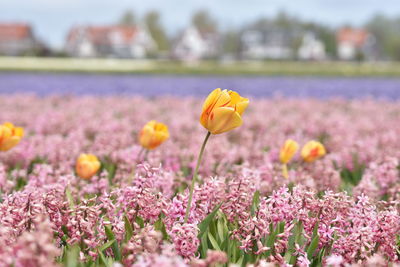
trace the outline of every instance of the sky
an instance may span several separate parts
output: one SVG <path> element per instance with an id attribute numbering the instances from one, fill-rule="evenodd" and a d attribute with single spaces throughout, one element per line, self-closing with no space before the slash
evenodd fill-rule
<path id="1" fill-rule="evenodd" d="M 273 16 L 280 11 L 284 10 L 290 14 L 303 19 L 322 23 L 327 25 L 338 26 L 345 24 L 350 24 L 356 26 L 362 25 L 372 16 L 378 12 L 389 16 L 400 16 L 400 0 L 276 0 L 0 0 L 0 22 L 27 22 L 33 25 L 35 33 L 44 41 L 54 48 L 61 48 L 68 30 L 74 25 L 97 24 L 110 24 L 116 22 L 124 11 L 130 9 L 139 17 L 144 15 L 147 11 L 156 9 L 161 13 L 164 26 L 169 34 L 173 34 L 182 29 L 189 23 L 193 12 L 200 9 L 207 9 L 218 21 L 221 28 L 238 27 L 263 16 Z"/>

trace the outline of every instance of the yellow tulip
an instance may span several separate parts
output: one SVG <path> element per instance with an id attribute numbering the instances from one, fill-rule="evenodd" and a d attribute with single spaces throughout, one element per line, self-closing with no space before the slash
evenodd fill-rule
<path id="1" fill-rule="evenodd" d="M 96 174 L 99 169 L 101 165 L 100 161 L 98 159 L 95 155 L 91 154 L 81 154 L 78 158 L 76 164 L 76 172 L 78 176 L 84 179 L 89 179 Z"/>
<path id="2" fill-rule="evenodd" d="M 299 147 L 298 143 L 295 141 L 291 139 L 288 139 L 284 144 L 281 149 L 280 152 L 280 159 L 281 163 L 286 164 L 291 160 L 297 151 Z"/>
<path id="3" fill-rule="evenodd" d="M 154 121 L 156 120 L 151 120 L 153 121 L 150 121 L 144 126 L 139 135 L 139 141 L 141 145 L 145 148 L 150 150 L 154 149 L 160 145 L 166 140 L 169 138 L 169 133 L 168 128 L 165 124 Z"/>
<path id="4" fill-rule="evenodd" d="M 249 103 L 249 99 L 241 97 L 237 92 L 225 90 L 219 88 L 211 92 L 203 104 L 202 113 L 200 118 L 200 122 L 210 133 L 215 134 L 220 134 L 229 131 L 242 125 L 242 118 L 241 116 L 247 107 Z"/>
<path id="5" fill-rule="evenodd" d="M 24 131 L 22 127 L 15 127 L 11 122 L 7 122 L 2 125 L 0 125 L 0 151 L 7 151 L 15 146 L 19 143 L 22 138 L 24 134 Z"/>
<path id="6" fill-rule="evenodd" d="M 297 142 L 291 139 L 288 139 L 284 144 L 281 149 L 280 152 L 280 160 L 282 164 L 282 173 L 285 178 L 288 178 L 289 176 L 287 164 L 293 157 L 297 151 L 299 146 Z"/>
<path id="7" fill-rule="evenodd" d="M 312 162 L 318 159 L 326 154 L 326 150 L 324 146 L 320 142 L 313 140 L 308 142 L 307 142 L 302 149 L 301 154 L 302 157 L 305 162 Z"/>

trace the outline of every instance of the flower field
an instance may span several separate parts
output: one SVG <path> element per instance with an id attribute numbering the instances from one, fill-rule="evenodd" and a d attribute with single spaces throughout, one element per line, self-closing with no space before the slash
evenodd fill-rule
<path id="1" fill-rule="evenodd" d="M 41 96 L 56 95 L 97 95 L 104 96 L 120 94 L 127 95 L 139 95 L 153 97 L 161 95 L 180 96 L 186 97 L 190 96 L 205 97 L 209 92 L 210 88 L 240 88 L 240 92 L 248 97 L 275 97 L 275 96 L 312 98 L 325 99 L 334 97 L 353 98 L 365 98 L 370 97 L 396 100 L 400 99 L 400 92 L 399 88 L 400 80 L 399 76 L 389 77 L 356 77 L 338 76 L 334 77 L 312 76 L 301 77 L 297 76 L 260 76 L 242 75 L 232 76 L 206 75 L 159 75 L 155 74 L 137 75 L 98 74 L 72 73 L 46 73 L 0 72 L 0 93 L 7 93 L 16 94 L 33 93 Z"/>
<path id="2" fill-rule="evenodd" d="M 255 98 L 240 92 L 214 91 L 207 97 L 209 91 L 201 97 L 67 96 L 1 95 L 0 123 L 13 122 L 0 126 L 0 266 L 172 266 L 396 266 L 400 266 L 400 102 L 374 99 L 319 99 Z"/>

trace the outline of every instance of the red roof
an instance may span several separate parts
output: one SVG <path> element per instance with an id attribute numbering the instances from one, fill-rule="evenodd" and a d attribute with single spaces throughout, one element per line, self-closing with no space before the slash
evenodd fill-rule
<path id="1" fill-rule="evenodd" d="M 22 40 L 28 38 L 30 38 L 32 34 L 32 30 L 30 26 L 28 24 L 16 23 L 11 23 L 7 24 L 0 24 L 0 41 L 15 41 Z"/>
<path id="2" fill-rule="evenodd" d="M 68 42 L 73 42 L 78 38 L 80 34 L 84 34 L 86 38 L 88 38 L 92 43 L 97 44 L 111 44 L 113 36 L 117 36 L 122 44 L 127 44 L 131 43 L 135 36 L 137 32 L 137 28 L 133 26 L 80 26 L 78 27 L 74 27 L 69 33 L 67 37 Z"/>
<path id="3" fill-rule="evenodd" d="M 365 44 L 366 41 L 368 37 L 368 33 L 367 31 L 363 29 L 343 28 L 338 31 L 336 36 L 337 40 L 339 43 L 344 42 L 350 43 L 358 47 L 360 47 Z"/>

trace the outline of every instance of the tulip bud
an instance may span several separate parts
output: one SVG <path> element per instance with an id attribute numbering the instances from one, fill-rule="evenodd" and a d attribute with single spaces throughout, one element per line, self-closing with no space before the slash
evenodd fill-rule
<path id="1" fill-rule="evenodd" d="M 96 174 L 99 169 L 101 165 L 100 161 L 98 159 L 95 155 L 89 154 L 81 154 L 78 158 L 76 164 L 76 172 L 78 176 L 84 179 L 89 179 Z"/>
<path id="2" fill-rule="evenodd" d="M 291 139 L 288 139 L 284 144 L 281 149 L 280 152 L 280 159 L 281 163 L 286 164 L 291 160 L 297 151 L 299 147 L 298 143 L 295 141 Z"/>
<path id="3" fill-rule="evenodd" d="M 154 149 L 160 145 L 166 140 L 169 138 L 169 133 L 168 128 L 165 124 L 154 121 L 156 120 L 151 120 L 153 121 L 150 121 L 144 126 L 139 135 L 139 141 L 141 145 L 145 148 L 150 150 Z"/>
<path id="4" fill-rule="evenodd" d="M 302 149 L 301 154 L 302 157 L 305 162 L 312 162 L 318 159 L 326 154 L 326 151 L 324 146 L 320 142 L 313 140 L 308 142 L 307 142 Z"/>
<path id="5" fill-rule="evenodd" d="M 0 125 L 0 151 L 7 151 L 9 150 L 18 144 L 22 138 L 24 134 L 24 131 L 22 127 L 16 127 L 11 123 L 7 122 L 2 125 Z"/>
<path id="6" fill-rule="evenodd" d="M 247 107 L 249 102 L 249 100 L 240 96 L 237 92 L 225 90 L 219 88 L 211 92 L 203 104 L 202 113 L 200 118 L 200 122 L 210 133 L 215 134 L 220 134 L 231 130 L 242 125 L 242 118 L 241 116 Z"/>

